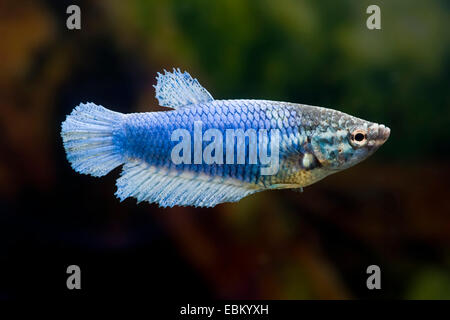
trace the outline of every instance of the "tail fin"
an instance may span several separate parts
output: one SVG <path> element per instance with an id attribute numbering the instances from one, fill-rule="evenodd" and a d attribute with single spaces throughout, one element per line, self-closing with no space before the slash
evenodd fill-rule
<path id="1" fill-rule="evenodd" d="M 68 161 L 70 162 L 73 169 L 79 173 L 88 174 L 99 177 L 105 175 L 112 170 L 124 162 L 122 156 L 120 144 L 117 143 L 117 137 L 120 130 L 120 124 L 125 115 L 117 112 L 111 111 L 101 106 L 96 105 L 92 103 L 82 103 L 74 109 L 62 124 L 61 134 Z"/>

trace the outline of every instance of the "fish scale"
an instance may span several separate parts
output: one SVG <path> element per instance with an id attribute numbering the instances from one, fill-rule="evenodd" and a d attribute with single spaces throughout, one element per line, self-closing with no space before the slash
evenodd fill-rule
<path id="1" fill-rule="evenodd" d="M 175 165 L 171 160 L 171 151 L 177 142 L 171 141 L 170 134 L 177 129 L 186 129 L 193 137 L 194 133 L 194 121 L 202 121 L 204 131 L 209 128 L 217 128 L 226 139 L 226 129 L 241 129 L 245 131 L 250 128 L 255 130 L 264 129 L 276 129 L 280 131 L 281 141 L 286 142 L 290 148 L 298 143 L 301 139 L 300 134 L 297 129 L 284 126 L 283 122 L 266 123 L 266 119 L 273 118 L 279 118 L 279 105 L 275 102 L 268 101 L 258 102 L 258 108 L 256 112 L 260 121 L 249 121 L 247 128 L 242 121 L 243 115 L 247 118 L 247 105 L 252 102 L 248 100 L 230 100 L 228 101 L 215 101 L 189 108 L 184 108 L 167 112 L 156 112 L 127 115 L 123 125 L 125 129 L 120 139 L 127 142 L 122 146 L 125 155 L 130 159 L 135 158 L 143 159 L 151 165 L 160 165 L 178 170 L 187 170 L 207 173 L 213 175 L 230 176 L 247 182 L 262 183 L 264 179 L 272 179 L 276 181 L 276 177 L 265 177 L 257 174 L 260 164 L 254 165 L 249 164 L 245 165 L 220 164 L 216 166 L 225 169 L 211 171 L 211 165 L 203 164 L 193 164 L 185 166 Z M 217 111 L 222 109 L 216 107 L 226 108 L 235 112 L 226 114 Z M 203 142 L 203 150 L 209 142 Z M 224 152 L 223 162 L 225 162 L 226 152 Z M 248 142 L 245 149 L 248 155 Z M 226 151 L 225 144 L 226 140 L 224 139 L 224 150 Z M 236 165 L 237 171 L 232 170 Z M 295 130 L 297 135 L 293 137 Z M 259 152 L 259 146 L 255 146 Z"/>

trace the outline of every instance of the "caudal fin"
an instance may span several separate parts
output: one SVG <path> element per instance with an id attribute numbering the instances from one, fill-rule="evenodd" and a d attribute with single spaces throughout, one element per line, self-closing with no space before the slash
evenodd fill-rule
<path id="1" fill-rule="evenodd" d="M 125 115 L 121 113 L 115 112 L 93 103 L 82 103 L 74 109 L 62 124 L 61 135 L 68 160 L 75 171 L 81 173 L 99 177 L 105 175 L 112 170 L 123 163 L 123 159 L 120 145 L 118 142 L 118 138 L 121 122 Z"/>

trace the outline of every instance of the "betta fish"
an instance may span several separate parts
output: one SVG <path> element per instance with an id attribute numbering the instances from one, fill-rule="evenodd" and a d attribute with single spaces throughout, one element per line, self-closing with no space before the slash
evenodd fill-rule
<path id="1" fill-rule="evenodd" d="M 124 114 L 109 110 L 93 103 L 82 103 L 75 108 L 62 124 L 61 135 L 68 160 L 75 171 L 97 177 L 104 176 L 116 167 L 123 165 L 121 175 L 117 180 L 116 196 L 122 201 L 133 196 L 138 202 L 145 201 L 158 204 L 163 207 L 183 206 L 212 207 L 223 202 L 234 202 L 259 191 L 278 189 L 294 189 L 302 191 L 304 187 L 312 184 L 331 174 L 351 167 L 373 154 L 389 137 L 390 129 L 384 125 L 371 122 L 331 109 L 300 104 L 265 100 L 238 99 L 232 100 L 215 100 L 210 93 L 186 72 L 174 68 L 173 72 L 158 73 L 155 89 L 160 106 L 167 107 L 167 111 Z"/>

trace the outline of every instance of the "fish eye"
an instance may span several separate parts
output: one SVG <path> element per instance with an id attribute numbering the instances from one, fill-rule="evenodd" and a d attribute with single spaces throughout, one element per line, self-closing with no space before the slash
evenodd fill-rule
<path id="1" fill-rule="evenodd" d="M 362 147 L 366 145 L 367 143 L 367 135 L 366 131 L 361 129 L 356 129 L 358 130 L 355 130 L 351 133 L 350 140 L 351 145 L 358 148 L 358 147 Z"/>
<path id="2" fill-rule="evenodd" d="M 364 134 L 358 132 L 354 137 L 355 137 L 354 139 L 359 142 L 363 141 L 365 139 Z"/>

